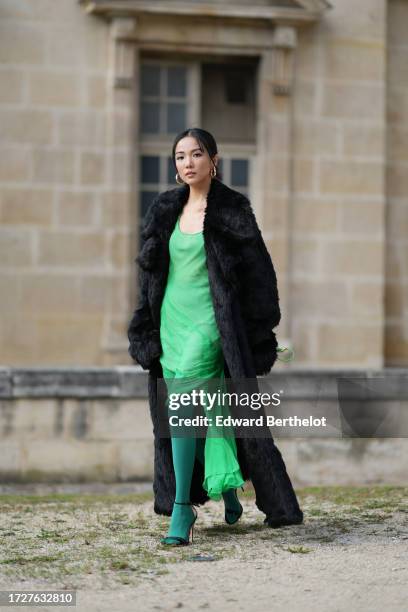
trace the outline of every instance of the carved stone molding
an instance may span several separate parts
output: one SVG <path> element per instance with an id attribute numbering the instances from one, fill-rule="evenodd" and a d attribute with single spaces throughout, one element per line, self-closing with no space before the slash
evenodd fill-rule
<path id="1" fill-rule="evenodd" d="M 113 19 L 110 24 L 110 58 L 111 56 L 110 65 L 111 79 L 113 87 L 117 89 L 131 89 L 134 82 L 134 55 L 135 51 L 134 44 L 134 37 L 137 24 L 136 18 L 124 18 L 118 17 Z"/>
<path id="2" fill-rule="evenodd" d="M 161 1 L 145 0 L 78 0 L 84 7 L 86 12 L 100 15 L 109 19 L 113 17 L 142 15 L 160 15 L 182 17 L 208 17 L 213 19 L 222 18 L 230 18 L 253 21 L 265 20 L 273 23 L 282 22 L 299 25 L 315 22 L 320 19 L 323 13 L 333 6 L 325 0 L 297 0 L 293 2 L 293 6 L 284 6 L 272 3 L 270 5 L 258 4 L 254 1 L 243 4 L 239 3 L 235 4 L 229 3 L 205 1 L 199 2 L 191 2 L 187 0 L 165 0 Z"/>
<path id="3" fill-rule="evenodd" d="M 297 31 L 295 27 L 279 25 L 274 29 L 272 37 L 273 54 L 272 57 L 273 64 L 272 71 L 272 81 L 273 91 L 275 95 L 282 95 L 287 96 L 292 93 L 292 87 L 294 72 L 294 55 L 297 42 Z"/>

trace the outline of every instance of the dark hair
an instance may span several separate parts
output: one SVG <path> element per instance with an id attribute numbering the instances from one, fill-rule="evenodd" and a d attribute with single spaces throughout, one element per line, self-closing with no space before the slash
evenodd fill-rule
<path id="1" fill-rule="evenodd" d="M 189 128 L 179 133 L 176 137 L 173 144 L 172 151 L 172 160 L 175 167 L 177 171 L 177 168 L 175 158 L 175 153 L 176 147 L 179 141 L 183 138 L 187 136 L 191 136 L 195 138 L 200 146 L 201 150 L 205 149 L 207 152 L 211 160 L 213 160 L 213 158 L 218 152 L 217 145 L 215 140 L 211 133 L 203 129 L 199 128 Z M 217 173 L 216 178 L 222 181 L 222 176 L 217 166 Z"/>

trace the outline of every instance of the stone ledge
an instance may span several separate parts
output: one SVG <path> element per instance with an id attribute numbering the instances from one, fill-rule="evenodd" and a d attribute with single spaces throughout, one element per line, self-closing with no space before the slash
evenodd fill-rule
<path id="1" fill-rule="evenodd" d="M 35 398 L 43 397 L 100 398 L 147 398 L 148 384 L 148 373 L 139 366 L 94 367 L 42 367 L 34 368 L 4 367 L 0 368 L 0 398 L 7 399 L 28 397 Z M 334 400 L 338 398 L 338 379 L 350 379 L 369 382 L 384 380 L 375 390 L 376 399 L 387 400 L 406 400 L 408 396 L 408 369 L 398 368 L 387 368 L 376 370 L 356 370 L 292 369 L 288 372 L 272 372 L 267 376 L 257 378 L 262 385 L 284 388 L 287 400 L 306 400 L 318 397 L 321 400 Z"/>
<path id="2" fill-rule="evenodd" d="M 146 0 L 79 0 L 79 4 L 83 6 L 86 13 L 103 15 L 106 19 L 135 17 L 141 14 L 150 15 L 158 15 L 195 18 L 200 17 L 258 20 L 265 20 L 269 22 L 283 22 L 299 25 L 316 22 L 323 16 L 325 12 L 334 7 L 326 0 L 299 0 L 291 6 L 284 6 L 274 5 L 268 6 L 255 3 L 239 4 L 230 4 L 206 2 L 188 2 L 181 0 L 162 2 L 150 2 Z"/>
<path id="3" fill-rule="evenodd" d="M 54 367 L 20 368 L 6 367 L 0 368 L 0 398 L 7 399 L 27 397 L 36 398 L 42 397 L 101 398 L 147 398 L 148 373 L 142 370 L 141 366 L 117 366 L 115 367 Z"/>

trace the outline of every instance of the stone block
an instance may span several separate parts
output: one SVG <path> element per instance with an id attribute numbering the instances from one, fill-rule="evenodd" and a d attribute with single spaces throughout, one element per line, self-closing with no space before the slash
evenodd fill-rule
<path id="1" fill-rule="evenodd" d="M 312 274 L 317 274 L 321 267 L 321 257 L 319 245 L 314 239 L 305 239 L 295 238 L 293 246 L 293 272 L 295 277 L 303 273 Z"/>
<path id="2" fill-rule="evenodd" d="M 349 38 L 333 38 L 327 40 L 324 46 L 324 77 L 328 79 L 338 79 L 362 81 L 383 81 L 385 66 L 385 43 L 383 38 L 353 40 Z"/>
<path id="3" fill-rule="evenodd" d="M 93 312 L 98 311 L 102 314 L 107 312 L 110 302 L 110 298 L 112 291 L 113 277 L 108 275 L 99 276 L 87 274 L 76 279 L 79 286 L 79 309 L 83 312 Z"/>
<path id="4" fill-rule="evenodd" d="M 21 103 L 23 96 L 23 89 L 24 77 L 21 72 L 14 68 L 7 69 L 0 70 L 0 103 L 5 104 L 10 104 Z"/>
<path id="5" fill-rule="evenodd" d="M 1 153 L 2 157 L 0 167 L 0 180 L 5 183 L 10 182 L 15 182 L 26 181 L 30 179 L 31 157 L 30 151 L 23 147 L 9 146 L 11 147 L 2 147 Z"/>
<path id="6" fill-rule="evenodd" d="M 322 193 L 376 195 L 382 195 L 384 191 L 384 171 L 383 164 L 375 162 L 364 161 L 320 160 L 319 175 L 320 190 Z"/>
<path id="7" fill-rule="evenodd" d="M 81 91 L 82 85 L 79 73 L 55 72 L 46 71 L 42 72 L 36 72 L 29 75 L 29 98 L 30 104 L 42 106 L 55 107 L 66 107 L 79 106 L 81 103 Z"/>
<path id="8" fill-rule="evenodd" d="M 98 217 L 98 211 L 96 201 L 96 194 L 86 191 L 70 191 L 66 190 L 58 193 L 58 222 L 62 227 L 73 226 L 83 227 L 95 225 Z"/>
<path id="9" fill-rule="evenodd" d="M 15 308 L 14 312 L 3 312 L 0 318 L 0 334 L 1 360 L 3 364 L 17 364 L 23 362 L 28 365 L 34 366 L 38 365 L 38 354 L 41 349 L 38 343 L 38 335 L 34 320 L 29 317 L 24 317 L 24 326 L 22 334 L 22 320 L 19 308 Z"/>
<path id="10" fill-rule="evenodd" d="M 52 144 L 53 138 L 53 118 L 51 112 L 47 111 L 31 110 L 22 110 L 16 107 L 12 110 L 4 109 L 0 110 L 0 139 L 5 143 L 28 143 L 33 145 L 42 144 Z"/>
<path id="11" fill-rule="evenodd" d="M 79 282 L 77 277 L 72 275 L 57 273 L 38 272 L 29 275 L 25 274 L 20 277 L 21 287 L 20 293 L 21 297 L 20 309 L 22 313 L 41 314 L 47 313 L 52 314 L 56 312 L 60 314 L 77 312 L 79 305 Z"/>
<path id="12" fill-rule="evenodd" d="M 323 88 L 322 115 L 329 117 L 347 118 L 357 120 L 362 118 L 373 120 L 377 120 L 380 125 L 382 124 L 385 104 L 385 93 L 383 84 L 358 84 L 326 82 Z"/>
<path id="13" fill-rule="evenodd" d="M 115 268 L 123 268 L 129 264 L 129 231 L 113 231 L 111 236 L 110 243 L 110 257 L 111 265 Z"/>
<path id="14" fill-rule="evenodd" d="M 341 127 L 342 154 L 346 157 L 359 156 L 367 158 L 372 157 L 383 159 L 385 156 L 385 129 L 383 126 L 359 125 L 343 123 Z"/>
<path id="15" fill-rule="evenodd" d="M 59 145 L 80 147 L 99 147 L 102 154 L 106 145 L 106 134 L 107 124 L 106 117 L 103 113 L 95 111 L 93 108 L 88 111 L 82 108 L 80 112 L 75 110 L 58 113 L 57 132 L 57 141 Z"/>
<path id="16" fill-rule="evenodd" d="M 55 266 L 64 266 L 66 268 L 74 266 L 79 267 L 94 267 L 102 269 L 105 263 L 105 240 L 103 235 L 95 231 L 80 232 L 78 233 L 74 231 L 56 231 L 50 232 L 40 231 L 38 238 L 38 261 L 40 265 Z"/>
<path id="17" fill-rule="evenodd" d="M 294 157 L 294 190 L 301 193 L 306 192 L 315 192 L 316 161 L 312 158 L 308 158 Z"/>
<path id="18" fill-rule="evenodd" d="M 132 146 L 134 135 L 134 126 L 132 113 L 132 109 L 130 108 L 121 112 L 116 112 L 112 120 L 113 125 L 112 136 L 112 140 L 110 144 L 114 147 Z"/>
<path id="19" fill-rule="evenodd" d="M 108 90 L 108 82 L 106 76 L 100 76 L 88 75 L 86 82 L 86 101 L 87 105 L 93 109 L 98 108 L 104 108 L 107 102 Z"/>
<path id="20" fill-rule="evenodd" d="M 6 312 L 15 313 L 20 308 L 21 298 L 21 281 L 20 277 L 16 276 L 15 271 L 12 269 L 9 273 L 5 272 L 0 274 L 0 284 L 1 306 L 1 310 L 2 314 Z"/>
<path id="21" fill-rule="evenodd" d="M 72 184 L 74 181 L 74 175 L 75 153 L 72 151 L 67 151 L 44 149 L 38 148 L 32 151 L 33 174 L 33 181 L 37 182 L 59 184 Z"/>
<path id="22" fill-rule="evenodd" d="M 322 37 L 332 39 L 340 36 L 345 39 L 353 39 L 358 41 L 360 39 L 373 39 L 383 40 L 385 35 L 384 25 L 386 18 L 385 10 L 387 4 L 382 0 L 359 0 L 358 11 L 354 9 L 356 6 L 354 0 L 342 0 L 342 2 L 332 3 L 333 9 L 327 12 L 321 26 Z"/>
<path id="23" fill-rule="evenodd" d="M 154 452 L 153 439 L 140 439 L 138 440 L 126 440 L 120 443 L 119 450 L 119 468 L 118 466 L 119 477 L 121 481 L 132 480 L 153 480 L 154 472 Z"/>
<path id="24" fill-rule="evenodd" d="M 379 319 L 377 324 L 366 325 L 361 319 L 361 324 L 355 324 L 337 321 L 332 323 L 323 323 L 319 326 L 317 342 L 317 355 L 318 363 L 328 365 L 326 366 L 343 364 L 348 367 L 380 367 L 382 356 L 382 330 L 381 319 Z"/>
<path id="25" fill-rule="evenodd" d="M 382 202 L 374 201 L 368 202 L 349 200 L 345 200 L 338 206 L 340 213 L 340 229 L 349 235 L 354 234 L 365 235 L 374 238 L 375 234 L 381 239 L 384 228 L 384 206 Z"/>
<path id="26" fill-rule="evenodd" d="M 14 481 L 18 479 L 20 474 L 22 460 L 21 451 L 21 441 L 17 439 L 3 438 L 0 441 L 0 476 L 2 483 L 8 482 L 6 480 Z"/>
<path id="27" fill-rule="evenodd" d="M 131 220 L 135 214 L 135 205 L 130 193 L 126 191 L 111 191 L 100 195 L 100 199 L 102 211 L 101 216 L 103 225 L 110 228 L 117 227 L 129 227 Z"/>
<path id="28" fill-rule="evenodd" d="M 346 275 L 350 277 L 357 277 L 361 278 L 367 275 L 374 276 L 378 279 L 382 278 L 383 270 L 384 244 L 380 241 L 363 241 L 357 240 L 346 240 L 339 242 L 329 241 L 322 244 L 322 250 L 321 257 L 323 272 L 330 274 Z"/>
<path id="29" fill-rule="evenodd" d="M 30 266 L 34 263 L 34 251 L 33 234 L 29 229 L 16 227 L 4 227 L 0 229 L 0 250 L 2 267 L 11 267 L 16 268 Z"/>
<path id="30" fill-rule="evenodd" d="M 124 400 L 117 400 L 113 398 L 110 400 L 92 400 L 92 422 L 88 437 L 93 440 L 108 440 L 112 439 L 117 440 L 122 444 L 122 441 L 147 440 L 151 441 L 153 434 L 153 426 L 151 420 L 147 401 L 142 399 Z"/>
<path id="31" fill-rule="evenodd" d="M 321 319 L 325 317 L 342 317 L 350 314 L 350 308 L 346 283 L 339 281 L 338 282 L 332 281 L 322 283 L 317 281 L 313 282 L 305 279 L 293 281 L 291 296 L 297 315 L 301 317 L 308 317 L 308 319 Z"/>
<path id="32" fill-rule="evenodd" d="M 48 189 L 20 188 L 5 188 L 0 193 L 0 221 L 2 225 L 23 225 L 50 226 L 53 221 L 53 191 Z"/>
<path id="33" fill-rule="evenodd" d="M 328 121 L 320 121 L 311 119 L 308 117 L 297 120 L 294 127 L 295 133 L 295 140 L 294 147 L 297 155 L 306 157 L 316 155 L 336 155 L 338 152 L 339 134 L 340 128 L 336 122 Z"/>
<path id="34" fill-rule="evenodd" d="M 26 23 L 20 23 L 15 21 L 8 22 L 4 21 L 0 26 L 0 55 L 2 63 L 11 64 L 38 65 L 43 64 L 45 60 L 45 50 L 46 48 L 44 32 L 39 28 Z"/>
<path id="35" fill-rule="evenodd" d="M 307 322 L 303 319 L 301 313 L 299 312 L 295 320 L 293 327 L 293 334 L 292 338 L 294 354 L 294 362 L 295 367 L 304 364 L 310 364 L 314 362 L 315 358 L 315 349 L 317 334 L 316 329 L 316 325 L 308 319 Z"/>
<path id="36" fill-rule="evenodd" d="M 63 313 L 59 314 L 38 314 L 35 318 L 35 325 L 37 344 L 39 354 L 38 363 L 42 363 L 69 366 L 80 366 L 89 364 L 100 365 L 101 344 L 103 336 L 104 316 L 95 311 L 94 313 L 80 313 L 76 315 Z"/>
<path id="37" fill-rule="evenodd" d="M 308 78 L 313 79 L 318 76 L 319 64 L 319 59 L 318 55 L 319 49 L 317 42 L 316 33 L 313 28 L 300 28 L 297 33 L 298 39 L 298 44 L 296 48 L 296 78 L 306 79 Z"/>
<path id="38" fill-rule="evenodd" d="M 24 443 L 52 438 L 55 433 L 56 405 L 55 400 L 46 398 L 40 399 L 24 398 L 20 398 L 13 401 L 11 404 L 13 410 L 12 414 L 11 429 L 9 435 L 22 439 Z"/>
<path id="39" fill-rule="evenodd" d="M 316 115 L 318 98 L 318 93 L 319 83 L 314 80 L 309 80 L 298 78 L 297 77 L 295 85 L 295 90 L 293 102 L 296 117 L 306 116 L 310 117 L 311 116 Z"/>
<path id="40" fill-rule="evenodd" d="M 283 230 L 287 224 L 287 211 L 289 204 L 287 197 L 283 196 L 274 195 L 271 203 L 267 205 L 264 205 L 263 211 L 263 229 L 265 232 Z"/>
<path id="41" fill-rule="evenodd" d="M 377 320 L 384 315 L 383 292 L 382 282 L 365 282 L 363 280 L 353 283 L 351 293 L 351 312 L 357 316 L 363 315 L 367 317 L 372 316 Z"/>
<path id="42" fill-rule="evenodd" d="M 111 184 L 121 189 L 125 186 L 131 184 L 133 170 L 132 165 L 133 161 L 130 149 L 129 151 L 123 152 L 115 151 L 110 156 L 109 162 L 111 165 L 111 176 L 110 174 Z"/>
<path id="43" fill-rule="evenodd" d="M 97 185 L 103 183 L 106 177 L 105 158 L 105 154 L 103 153 L 82 152 L 80 162 L 80 182 L 84 185 Z"/>
<path id="44" fill-rule="evenodd" d="M 118 450 L 115 442 L 94 442 L 82 440 L 72 440 L 50 439 L 45 445 L 43 440 L 31 441 L 24 445 L 24 458 L 21 476 L 23 480 L 48 481 L 53 479 L 62 482 L 94 480 L 118 480 Z"/>
<path id="45" fill-rule="evenodd" d="M 294 228 L 296 231 L 313 232 L 321 232 L 322 234 L 326 232 L 335 232 L 337 229 L 337 202 L 330 200 L 317 198 L 296 196 L 294 207 Z"/>

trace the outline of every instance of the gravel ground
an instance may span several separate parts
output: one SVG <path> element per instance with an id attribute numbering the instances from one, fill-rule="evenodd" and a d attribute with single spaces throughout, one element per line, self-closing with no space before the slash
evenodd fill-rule
<path id="1" fill-rule="evenodd" d="M 0 589 L 77 589 L 77 609 L 86 611 L 191 610 L 275 610 L 370 611 L 401 611 L 406 609 L 408 597 L 408 488 L 398 487 L 307 487 L 296 491 L 306 518 L 303 525 L 272 529 L 263 525 L 264 516 L 255 505 L 253 491 L 239 492 L 245 512 L 237 525 L 228 527 L 223 521 L 223 502 L 210 502 L 199 508 L 193 546 L 164 548 L 159 539 L 166 534 L 169 518 L 153 514 L 151 490 L 132 493 L 120 488 L 88 493 L 35 490 L 36 494 L 23 489 L 0 491 L 0 530 L 3 544 L 0 555 Z M 37 610 L 59 610 L 63 607 L 36 607 Z"/>

